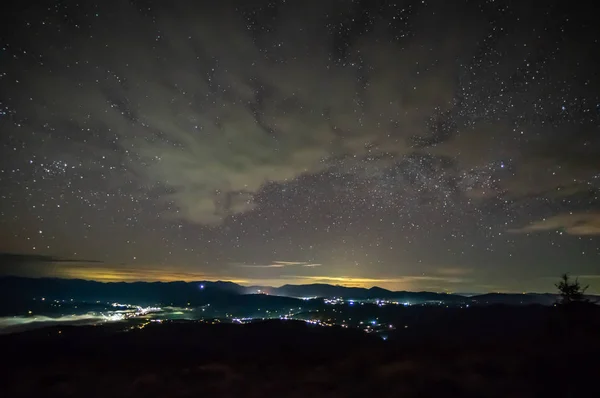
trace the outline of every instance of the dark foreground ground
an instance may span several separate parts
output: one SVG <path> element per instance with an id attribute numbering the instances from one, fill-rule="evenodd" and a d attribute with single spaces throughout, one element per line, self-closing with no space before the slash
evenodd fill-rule
<path id="1" fill-rule="evenodd" d="M 600 333 L 598 307 L 566 312 L 560 308 L 531 309 L 487 308 L 485 317 L 476 311 L 461 314 L 460 322 L 450 323 L 447 318 L 435 318 L 418 326 L 421 330 L 400 329 L 389 335 L 387 340 L 356 330 L 314 326 L 292 321 L 270 321 L 246 325 L 179 323 L 149 325 L 142 330 L 119 332 L 123 325 L 56 327 L 0 337 L 2 360 L 0 396 L 5 397 L 267 397 L 557 397 L 600 396 Z M 520 322 L 522 326 L 515 328 L 514 322 Z"/>

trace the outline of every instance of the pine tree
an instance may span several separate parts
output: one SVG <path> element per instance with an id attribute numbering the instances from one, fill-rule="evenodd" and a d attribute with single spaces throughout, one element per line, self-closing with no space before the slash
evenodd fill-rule
<path id="1" fill-rule="evenodd" d="M 566 273 L 561 276 L 561 280 L 554 285 L 558 288 L 561 299 L 561 304 L 566 305 L 574 303 L 586 302 L 587 301 L 584 295 L 585 292 L 589 286 L 582 287 L 576 277 L 574 281 Z"/>

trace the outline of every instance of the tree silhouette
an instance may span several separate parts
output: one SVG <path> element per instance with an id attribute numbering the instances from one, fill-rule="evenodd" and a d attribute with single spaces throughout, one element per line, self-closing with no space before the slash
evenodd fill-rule
<path id="1" fill-rule="evenodd" d="M 561 280 L 554 285 L 558 288 L 561 299 L 561 304 L 565 305 L 573 303 L 583 302 L 587 301 L 584 295 L 585 292 L 589 286 L 582 287 L 579 282 L 577 277 L 574 281 L 569 277 L 566 273 L 561 276 Z"/>

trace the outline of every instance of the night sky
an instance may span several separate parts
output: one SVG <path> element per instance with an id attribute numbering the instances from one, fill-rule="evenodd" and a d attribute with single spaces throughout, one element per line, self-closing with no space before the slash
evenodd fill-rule
<path id="1" fill-rule="evenodd" d="M 1 265 L 0 273 L 108 280 L 231 280 L 247 284 L 329 283 L 397 289 L 466 292 L 499 291 L 554 291 L 554 282 L 563 271 L 578 275 L 600 293 L 600 67 L 594 59 L 600 51 L 596 12 L 581 1 L 426 1 L 123 1 L 83 1 L 23 2 L 2 11 L 0 42 L 0 251 L 23 255 L 20 260 Z"/>

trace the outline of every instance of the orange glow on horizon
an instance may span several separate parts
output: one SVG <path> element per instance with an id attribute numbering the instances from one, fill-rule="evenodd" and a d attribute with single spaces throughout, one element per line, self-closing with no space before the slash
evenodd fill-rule
<path id="1" fill-rule="evenodd" d="M 491 286 L 478 284 L 473 285 L 474 281 L 458 271 L 428 275 L 417 275 L 382 277 L 373 277 L 342 275 L 331 276 L 323 275 L 305 275 L 280 273 L 268 275 L 246 275 L 247 270 L 240 275 L 238 267 L 229 272 L 218 273 L 192 272 L 182 266 L 161 266 L 154 264 L 141 264 L 134 267 L 129 265 L 76 262 L 56 262 L 53 267 L 44 268 L 41 275 L 39 267 L 31 268 L 28 273 L 26 267 L 21 267 L 16 273 L 22 276 L 51 277 L 90 280 L 101 282 L 172 282 L 181 281 L 185 282 L 202 281 L 228 281 L 244 286 L 254 286 L 277 287 L 288 284 L 295 285 L 320 283 L 350 287 L 370 288 L 376 286 L 391 290 L 452 292 L 453 291 L 472 291 L 475 285 L 475 290 L 496 291 L 502 288 L 501 286 Z M 314 267 L 313 270 L 320 270 L 320 267 Z"/>
<path id="2" fill-rule="evenodd" d="M 211 275 L 209 274 L 179 271 L 169 272 L 163 269 L 149 268 L 120 268 L 106 267 L 61 265 L 63 266 L 57 268 L 55 277 L 74 279 L 92 280 L 102 282 L 171 282 L 180 281 L 189 282 L 202 280 L 215 281 L 219 280 L 237 283 L 247 283 L 247 280 L 232 277 Z"/>
<path id="3" fill-rule="evenodd" d="M 170 282 L 181 281 L 188 282 L 204 280 L 211 281 L 227 281 L 243 285 L 259 285 L 275 287 L 287 284 L 305 284 L 322 283 L 353 287 L 369 288 L 374 286 L 378 286 L 387 288 L 407 290 L 414 289 L 419 282 L 447 282 L 447 278 L 439 277 L 410 276 L 390 278 L 374 278 L 347 276 L 321 276 L 283 275 L 271 278 L 244 278 L 228 275 L 220 275 L 190 272 L 175 270 L 171 271 L 155 268 L 102 267 L 79 264 L 61 264 L 55 271 L 54 275 L 47 275 L 62 278 L 92 280 L 102 282 Z"/>

